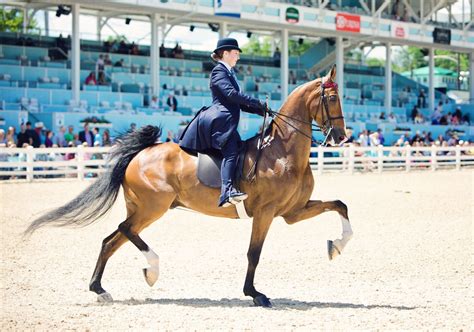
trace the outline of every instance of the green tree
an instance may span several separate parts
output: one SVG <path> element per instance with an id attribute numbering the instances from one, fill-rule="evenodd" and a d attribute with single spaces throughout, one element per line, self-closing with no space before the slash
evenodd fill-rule
<path id="1" fill-rule="evenodd" d="M 5 8 L 0 8 L 0 31 L 3 32 L 9 31 L 10 32 L 21 32 L 23 27 L 23 11 L 16 9 L 10 9 L 6 10 Z M 28 29 L 33 29 L 37 28 L 37 21 L 33 18 L 29 21 Z"/>
<path id="2" fill-rule="evenodd" d="M 377 58 L 368 58 L 366 61 L 367 66 L 372 67 L 384 67 L 385 65 L 385 60 Z"/>
<path id="3" fill-rule="evenodd" d="M 458 53 L 446 50 L 435 50 L 435 56 L 442 56 L 442 58 L 435 58 L 435 66 L 438 67 L 451 70 L 457 73 L 458 69 L 458 63 L 457 65 L 458 57 Z M 469 60 L 467 54 L 461 53 L 459 55 L 459 59 L 460 71 L 465 71 L 469 70 Z"/>
<path id="4" fill-rule="evenodd" d="M 256 36 L 249 39 L 248 43 L 247 43 L 241 47 L 244 53 L 245 54 L 261 56 L 269 57 L 273 55 L 272 50 L 272 37 L 267 36 L 260 38 Z M 314 45 L 308 42 L 304 42 L 301 44 L 297 41 L 289 40 L 288 47 L 290 56 L 299 56 L 303 54 L 310 48 Z"/>
<path id="5" fill-rule="evenodd" d="M 397 49 L 394 53 L 393 61 L 396 66 L 394 66 L 398 69 L 394 71 L 401 72 L 409 71 L 413 72 L 413 70 L 428 65 L 427 61 L 424 59 L 424 55 L 421 48 L 410 46 L 404 46 Z"/>

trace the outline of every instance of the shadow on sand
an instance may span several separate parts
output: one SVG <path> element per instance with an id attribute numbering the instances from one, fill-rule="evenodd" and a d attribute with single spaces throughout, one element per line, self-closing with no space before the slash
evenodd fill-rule
<path id="1" fill-rule="evenodd" d="M 207 298 L 171 299 L 152 299 L 148 298 L 144 300 L 139 300 L 131 298 L 133 299 L 118 301 L 113 301 L 110 305 L 115 305 L 119 304 L 126 305 L 148 305 L 153 304 L 186 306 L 198 308 L 218 307 L 229 308 L 240 307 L 244 308 L 253 306 L 252 300 L 244 300 L 235 298 L 231 299 L 224 298 L 220 300 L 215 300 Z M 285 310 L 289 309 L 300 310 L 310 310 L 314 308 L 338 308 L 361 309 L 382 309 L 405 310 L 412 310 L 418 307 L 396 306 L 397 305 L 374 304 L 360 304 L 336 302 L 309 302 L 301 301 L 285 298 L 276 298 L 274 299 L 270 299 L 273 305 L 272 310 Z"/>

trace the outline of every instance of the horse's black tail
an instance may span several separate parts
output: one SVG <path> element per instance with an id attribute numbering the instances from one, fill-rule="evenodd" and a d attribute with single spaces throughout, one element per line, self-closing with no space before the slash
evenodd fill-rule
<path id="1" fill-rule="evenodd" d="M 108 170 L 103 174 L 89 187 L 68 203 L 54 210 L 43 215 L 32 222 L 25 232 L 25 234 L 30 234 L 39 228 L 46 225 L 57 226 L 86 226 L 96 221 L 106 213 L 113 205 L 118 195 L 127 168 L 132 159 L 142 150 L 156 143 L 161 135 L 161 128 L 154 126 L 145 126 L 136 131 L 127 133 L 117 140 L 116 145 L 111 149 L 108 162 Z"/>

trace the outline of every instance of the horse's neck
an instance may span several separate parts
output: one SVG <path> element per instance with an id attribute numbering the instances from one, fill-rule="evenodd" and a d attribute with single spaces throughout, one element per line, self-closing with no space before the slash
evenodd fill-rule
<path id="1" fill-rule="evenodd" d="M 306 86 L 300 87 L 298 91 L 294 91 L 283 105 L 279 113 L 280 117 L 277 116 L 274 121 L 272 131 L 276 142 L 282 143 L 276 145 L 275 149 L 277 154 L 286 154 L 285 157 L 291 157 L 295 164 L 304 167 L 307 165 L 311 144 L 312 131 L 311 128 L 311 118 L 307 108 L 307 99 L 311 94 L 311 90 L 307 91 L 306 89 L 313 89 L 312 81 Z"/>

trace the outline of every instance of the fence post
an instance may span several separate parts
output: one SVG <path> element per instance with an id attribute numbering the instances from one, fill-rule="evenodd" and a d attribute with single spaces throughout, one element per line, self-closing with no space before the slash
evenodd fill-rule
<path id="1" fill-rule="evenodd" d="M 324 165 L 324 153 L 323 148 L 320 144 L 317 149 L 318 149 L 318 174 L 322 174 Z"/>
<path id="2" fill-rule="evenodd" d="M 382 145 L 378 145 L 377 147 L 378 163 L 378 173 L 381 173 L 383 170 L 383 147 Z"/>
<path id="3" fill-rule="evenodd" d="M 434 143 L 431 147 L 431 170 L 434 171 L 436 170 L 437 166 L 437 149 L 435 144 Z"/>
<path id="4" fill-rule="evenodd" d="M 349 146 L 349 169 L 348 169 L 350 174 L 352 174 L 354 173 L 355 159 L 355 149 L 353 144 L 351 143 Z"/>
<path id="5" fill-rule="evenodd" d="M 84 160 L 84 150 L 83 152 L 84 147 L 82 145 L 78 145 L 80 146 L 77 146 L 77 150 L 76 157 L 77 165 L 78 179 L 83 180 L 84 178 L 84 164 L 83 166 Z"/>
<path id="6" fill-rule="evenodd" d="M 411 167 L 411 147 L 410 145 L 406 145 L 406 154 L 405 158 L 406 166 L 406 172 L 409 172 Z"/>
<path id="7" fill-rule="evenodd" d="M 458 143 L 455 148 L 456 164 L 456 170 L 460 170 L 461 168 L 461 147 Z"/>
<path id="8" fill-rule="evenodd" d="M 34 177 L 34 167 L 33 165 L 35 153 L 34 152 L 34 147 L 29 145 L 30 146 L 27 146 L 25 150 L 26 152 L 26 159 L 27 163 L 26 167 L 27 173 L 26 177 L 29 182 L 33 181 Z"/>

